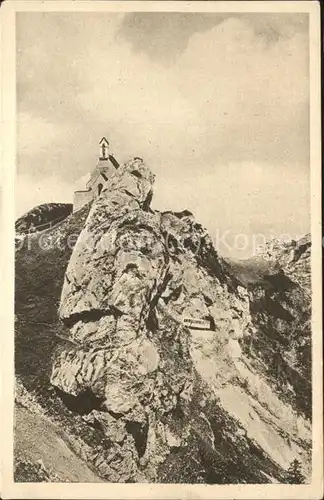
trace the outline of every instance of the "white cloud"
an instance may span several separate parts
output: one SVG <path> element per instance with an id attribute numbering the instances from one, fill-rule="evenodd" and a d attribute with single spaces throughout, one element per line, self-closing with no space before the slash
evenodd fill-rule
<path id="1" fill-rule="evenodd" d="M 30 110 L 20 117 L 19 135 L 21 176 L 19 181 L 20 205 L 28 208 L 43 201 L 59 201 L 72 198 L 75 178 L 79 189 L 94 166 L 98 140 L 103 135 L 108 135 L 115 155 L 122 162 L 135 155 L 142 156 L 157 175 L 154 205 L 162 209 L 191 209 L 199 220 L 212 232 L 219 227 L 254 232 L 265 226 L 268 231 L 307 230 L 309 207 L 308 121 L 308 47 L 306 34 L 290 32 L 271 44 L 256 33 L 256 26 L 247 19 L 229 18 L 212 29 L 192 35 L 186 49 L 172 65 L 163 65 L 142 53 L 134 52 L 129 44 L 115 38 L 121 18 L 116 19 L 105 28 L 105 21 L 80 25 L 75 18 L 72 24 L 54 22 L 53 34 L 42 38 L 43 46 L 37 38 L 37 52 L 47 55 L 47 59 L 37 58 L 29 79 L 38 84 L 36 94 L 30 98 Z M 34 183 L 27 174 L 35 174 L 39 189 L 33 192 Z M 53 66 L 52 61 L 59 56 L 60 67 Z M 36 64 L 38 60 L 46 65 L 46 71 Z M 42 176 L 37 176 L 37 165 L 41 168 Z M 31 63 L 26 52 L 25 66 Z M 57 47 L 53 42 L 58 38 Z"/>
<path id="2" fill-rule="evenodd" d="M 251 149 L 263 160 L 264 148 L 270 151 L 271 142 L 275 141 L 272 149 L 276 152 L 276 142 L 289 139 L 292 144 L 288 153 L 294 155 L 293 146 L 299 147 L 298 141 L 294 144 L 301 107 L 308 101 L 307 44 L 304 35 L 297 35 L 266 47 L 264 42 L 245 21 L 231 18 L 209 31 L 193 35 L 186 50 L 173 66 L 165 67 L 155 63 L 145 55 L 132 52 L 127 44 L 111 45 L 109 53 L 111 63 L 106 72 L 101 70 L 107 57 L 106 52 L 98 50 L 86 74 L 89 90 L 77 96 L 77 103 L 99 121 L 107 121 L 113 134 L 120 135 L 124 150 L 138 148 L 139 153 L 150 159 L 163 154 L 165 164 L 176 159 L 189 167 L 203 158 L 207 168 L 211 168 L 216 153 L 219 158 Z M 230 134 L 239 134 L 238 138 Z"/>
<path id="3" fill-rule="evenodd" d="M 283 170 L 279 167 L 250 162 L 241 162 L 222 165 L 207 175 L 191 174 L 179 180 L 165 182 L 159 177 L 156 182 L 153 207 L 160 210 L 169 209 L 180 211 L 186 208 L 190 210 L 199 222 L 205 226 L 216 244 L 218 236 L 228 233 L 228 239 L 232 246 L 234 236 L 243 233 L 249 239 L 249 247 L 242 250 L 233 247 L 229 249 L 220 244 L 221 253 L 244 258 L 251 252 L 252 236 L 261 233 L 267 238 L 289 233 L 293 238 L 309 231 L 309 212 L 310 202 L 309 183 L 307 171 L 303 175 L 292 166 Z"/>
<path id="4" fill-rule="evenodd" d="M 66 183 L 56 176 L 52 175 L 48 176 L 46 179 L 42 178 L 38 180 L 37 178 L 22 174 L 22 175 L 17 176 L 15 188 L 16 212 L 16 218 L 20 216 L 32 208 L 43 203 L 49 203 L 53 202 L 62 203 L 72 203 L 73 195 L 73 191 L 70 184 Z"/>
<path id="5" fill-rule="evenodd" d="M 73 186 L 73 188 L 76 192 L 76 190 L 81 190 L 85 189 L 86 185 L 90 178 L 90 172 L 89 172 L 77 179 Z"/>
<path id="6" fill-rule="evenodd" d="M 32 156 L 39 153 L 40 149 L 44 149 L 48 150 L 53 140 L 57 140 L 57 136 L 65 132 L 49 121 L 48 118 L 37 117 L 30 113 L 22 112 L 17 115 L 17 132 L 18 150 L 20 155 L 25 155 Z"/>

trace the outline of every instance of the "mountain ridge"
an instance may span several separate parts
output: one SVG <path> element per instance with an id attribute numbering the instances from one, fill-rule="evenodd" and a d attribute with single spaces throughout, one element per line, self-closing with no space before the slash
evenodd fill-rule
<path id="1" fill-rule="evenodd" d="M 71 216 L 47 233 L 49 250 L 39 249 L 37 235 L 31 237 L 32 254 L 24 247 L 17 250 L 16 314 L 17 318 L 16 370 L 26 387 L 59 424 L 64 421 L 72 435 L 77 434 L 84 444 L 83 458 L 106 481 L 129 482 L 203 482 L 207 483 L 246 482 L 285 482 L 285 471 L 294 457 L 301 459 L 306 477 L 310 471 L 310 412 L 299 402 L 298 388 L 277 385 L 278 373 L 270 370 L 269 359 L 275 353 L 273 331 L 283 346 L 278 353 L 285 383 L 296 376 L 298 361 L 284 360 L 285 338 L 291 325 L 291 315 L 299 312 L 300 304 L 307 299 L 307 279 L 299 282 L 291 260 L 282 271 L 262 274 L 262 279 L 244 283 L 236 266 L 218 256 L 207 233 L 186 210 L 179 213 L 151 211 L 154 176 L 141 160 L 134 160 L 120 168 L 91 207 Z M 211 318 L 214 326 L 210 332 L 193 332 L 184 327 L 179 320 L 183 314 L 198 318 Z M 44 335 L 49 341 L 42 355 L 29 352 L 31 335 L 37 346 Z M 70 232 L 79 235 L 73 248 L 65 244 Z M 25 270 L 33 270 L 37 283 L 31 284 Z M 40 284 L 46 289 L 42 304 L 38 296 Z M 177 464 L 180 455 L 189 466 L 183 470 Z M 293 286 L 282 291 L 283 280 L 293 281 Z M 27 366 L 26 353 L 30 353 L 34 370 Z M 304 306 L 305 326 L 310 315 L 309 307 Z M 102 246 L 102 241 L 115 242 L 115 248 Z M 310 343 L 310 330 L 306 328 L 305 337 Z M 297 320 L 294 341 L 298 342 Z M 308 395 L 310 384 L 301 391 Z M 308 349 L 303 353 L 310 364 Z M 297 356 L 295 345 L 290 354 Z M 56 318 L 59 306 L 61 321 Z M 247 463 L 241 464 L 242 453 Z M 277 318 L 279 309 L 284 317 Z"/>
<path id="2" fill-rule="evenodd" d="M 15 223 L 15 230 L 17 235 L 27 233 L 30 231 L 34 231 L 38 228 L 42 229 L 49 228 L 55 223 L 62 220 L 72 213 L 73 205 L 65 203 L 43 203 L 45 204 L 38 205 L 25 213 L 18 218 Z"/>

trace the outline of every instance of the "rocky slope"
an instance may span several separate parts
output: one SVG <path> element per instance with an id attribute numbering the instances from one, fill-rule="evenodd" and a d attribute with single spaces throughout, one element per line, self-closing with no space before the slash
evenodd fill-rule
<path id="1" fill-rule="evenodd" d="M 72 212 L 73 206 L 72 204 L 54 203 L 47 203 L 38 206 L 29 211 L 25 214 L 18 218 L 15 224 L 15 229 L 17 234 L 25 233 L 34 227 L 40 226 L 49 227 L 50 223 L 54 221 L 61 220 L 68 216 Z"/>
<path id="2" fill-rule="evenodd" d="M 285 481 L 285 471 L 294 457 L 302 461 L 304 474 L 308 475 L 311 438 L 309 412 L 301 410 L 293 377 L 302 376 L 299 360 L 285 359 L 291 377 L 278 386 L 277 375 L 268 370 L 269 358 L 275 351 L 273 339 L 286 345 L 293 314 L 300 314 L 299 308 L 304 300 L 305 325 L 309 316 L 309 303 L 302 292 L 307 282 L 293 286 L 287 284 L 285 269 L 248 287 L 228 263 L 219 258 L 205 229 L 200 226 L 189 212 L 162 213 L 151 210 L 154 176 L 143 162 L 137 158 L 118 169 L 92 207 L 77 241 L 66 270 L 59 311 L 62 322 L 55 332 L 66 339 L 59 342 L 53 363 L 50 380 L 57 393 L 50 393 L 61 416 L 64 412 L 73 433 L 73 418 L 78 422 L 84 445 L 80 454 L 103 480 L 117 482 L 154 481 L 228 483 Z M 208 320 L 213 330 L 190 330 L 182 324 L 184 316 Z M 298 343 L 298 316 L 293 336 Z M 93 443 L 86 443 L 88 435 L 93 436 Z M 293 264 L 290 260 L 289 271 L 293 277 Z M 64 238 L 61 231 L 54 242 Z"/>
<path id="3" fill-rule="evenodd" d="M 305 293 L 310 292 L 310 259 L 311 243 L 310 234 L 308 234 L 297 240 L 286 241 L 282 242 L 277 240 L 270 240 L 265 246 L 260 249 L 259 256 L 264 260 L 272 264 L 273 268 L 279 271 L 284 271 L 287 276 L 302 287 Z"/>
<path id="4" fill-rule="evenodd" d="M 245 261 L 230 263 L 236 275 L 247 288 L 250 300 L 250 309 L 253 323 L 255 327 L 255 334 L 243 343 L 243 348 L 258 371 L 263 373 L 276 388 L 282 399 L 291 403 L 296 407 L 298 412 L 310 419 L 312 406 L 311 395 L 311 347 L 310 252 L 311 247 L 310 234 L 296 241 L 282 243 L 275 241 L 270 241 L 255 258 Z"/>
<path id="5" fill-rule="evenodd" d="M 85 462 L 74 453 L 71 448 L 70 437 L 64 429 L 44 415 L 43 409 L 30 395 L 18 379 L 16 386 L 16 403 L 14 416 L 15 438 L 15 477 L 24 482 L 77 482 L 81 481 L 94 483 L 103 481 L 87 467 Z M 41 435 L 45 439 L 38 439 Z"/>

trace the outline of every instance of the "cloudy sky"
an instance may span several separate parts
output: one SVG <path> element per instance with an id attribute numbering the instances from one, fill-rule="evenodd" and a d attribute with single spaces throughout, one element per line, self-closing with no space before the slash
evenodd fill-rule
<path id="1" fill-rule="evenodd" d="M 215 242 L 226 232 L 226 241 L 219 246 L 223 254 L 246 257 L 248 250 L 233 248 L 244 244 L 237 235 L 246 234 L 250 241 L 253 234 L 261 233 L 266 236 L 299 235 L 309 231 L 309 97 L 308 16 L 304 14 L 258 14 L 102 13 L 17 13 L 17 82 L 18 134 L 16 200 L 17 217 L 35 205 L 46 202 L 71 202 L 74 189 L 84 187 L 85 175 L 94 168 L 98 154 L 98 142 L 103 135 L 107 137 L 119 162 L 123 162 L 134 156 L 142 156 L 156 174 L 153 208 L 181 210 L 187 207 L 209 230 Z"/>

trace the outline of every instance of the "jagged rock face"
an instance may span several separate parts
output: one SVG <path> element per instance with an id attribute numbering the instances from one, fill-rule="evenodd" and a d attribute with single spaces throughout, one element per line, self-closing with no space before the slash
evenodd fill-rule
<path id="1" fill-rule="evenodd" d="M 176 321 L 170 331 L 173 352 L 169 355 L 163 344 L 163 339 L 154 334 L 149 325 L 153 320 L 154 308 L 165 285 L 170 259 L 162 237 L 160 214 L 149 211 L 153 175 L 143 163 L 138 160 L 121 167 L 93 207 L 75 248 L 67 270 L 62 295 L 60 310 L 61 317 L 70 327 L 71 339 L 79 345 L 75 348 L 61 353 L 53 368 L 52 383 L 65 392 L 77 396 L 89 389 L 103 401 L 103 407 L 113 415 L 124 415 L 123 421 L 139 427 L 138 432 L 144 442 L 152 443 L 153 451 L 145 446 L 142 461 L 148 460 L 147 455 L 151 453 L 150 462 L 154 461 L 156 446 L 161 448 L 159 456 L 163 454 L 165 435 L 154 422 L 156 413 L 164 415 L 174 410 L 181 399 L 186 399 L 190 384 L 193 368 L 189 360 L 189 333 Z M 136 440 L 128 436 L 129 446 L 135 450 Z M 112 438 L 118 456 L 120 444 Z M 144 429 L 149 425 L 151 435 L 147 436 Z M 136 471 L 128 469 L 130 479 Z M 125 480 L 124 475 L 118 480 Z"/>
<path id="2" fill-rule="evenodd" d="M 96 406 L 84 417 L 90 425 L 100 427 L 110 444 L 96 460 L 95 465 L 102 477 L 110 481 L 158 481 L 160 469 L 175 449 L 185 449 L 191 442 L 200 443 L 212 458 L 208 467 L 215 468 L 215 463 L 220 460 L 216 442 L 217 422 L 230 422 L 238 437 L 222 436 L 222 446 L 236 446 L 238 462 L 241 449 L 254 448 L 262 458 L 263 465 L 257 464 L 251 453 L 251 463 L 242 474 L 248 480 L 261 480 L 256 470 L 269 464 L 273 477 L 280 478 L 280 470 L 297 453 L 306 453 L 309 429 L 303 420 L 292 447 L 272 457 L 271 441 L 283 447 L 285 441 L 277 436 L 289 433 L 289 424 L 295 417 L 291 414 L 283 430 L 280 422 L 273 418 L 268 426 L 270 412 L 263 401 L 258 409 L 252 407 L 250 397 L 242 387 L 246 382 L 250 394 L 252 385 L 256 383 L 256 374 L 242 360 L 241 343 L 255 334 L 251 315 L 249 293 L 232 275 L 228 266 L 218 256 L 207 233 L 187 211 L 176 213 L 151 211 L 150 206 L 154 177 L 142 160 L 136 159 L 120 167 L 107 183 L 99 198 L 95 201 L 75 247 L 66 271 L 60 306 L 60 317 L 69 328 L 70 339 L 74 345 L 69 349 L 62 349 L 53 364 L 51 384 L 77 399 L 90 392 L 97 400 Z M 253 423 L 242 413 L 233 424 L 235 398 L 243 404 L 251 406 L 250 411 L 263 421 L 260 432 L 252 432 Z M 183 326 L 184 316 L 209 321 L 212 329 L 196 333 Z M 269 386 L 258 380 L 261 392 Z M 284 412 L 280 400 L 276 406 Z M 219 403 L 227 409 L 220 412 Z M 222 415 L 228 411 L 229 421 Z M 265 437 L 265 428 L 270 435 Z"/>
<path id="3" fill-rule="evenodd" d="M 261 253 L 261 257 L 270 264 L 261 281 L 249 286 L 249 290 L 252 318 L 256 333 L 246 344 L 245 349 L 249 351 L 249 356 L 255 360 L 260 359 L 263 363 L 258 367 L 274 378 L 279 390 L 283 389 L 286 399 L 294 402 L 299 410 L 310 419 L 312 406 L 311 395 L 311 288 L 310 257 L 311 247 L 310 234 L 297 241 L 282 244 L 270 242 Z"/>
<path id="4" fill-rule="evenodd" d="M 276 269 L 284 270 L 285 274 L 293 281 L 299 284 L 303 289 L 304 293 L 310 294 L 310 279 L 311 275 L 310 268 L 311 242 L 310 234 L 308 234 L 298 240 L 292 240 L 288 242 L 272 241 L 268 242 L 260 251 L 259 256 L 265 260 L 274 264 L 275 264 Z"/>

